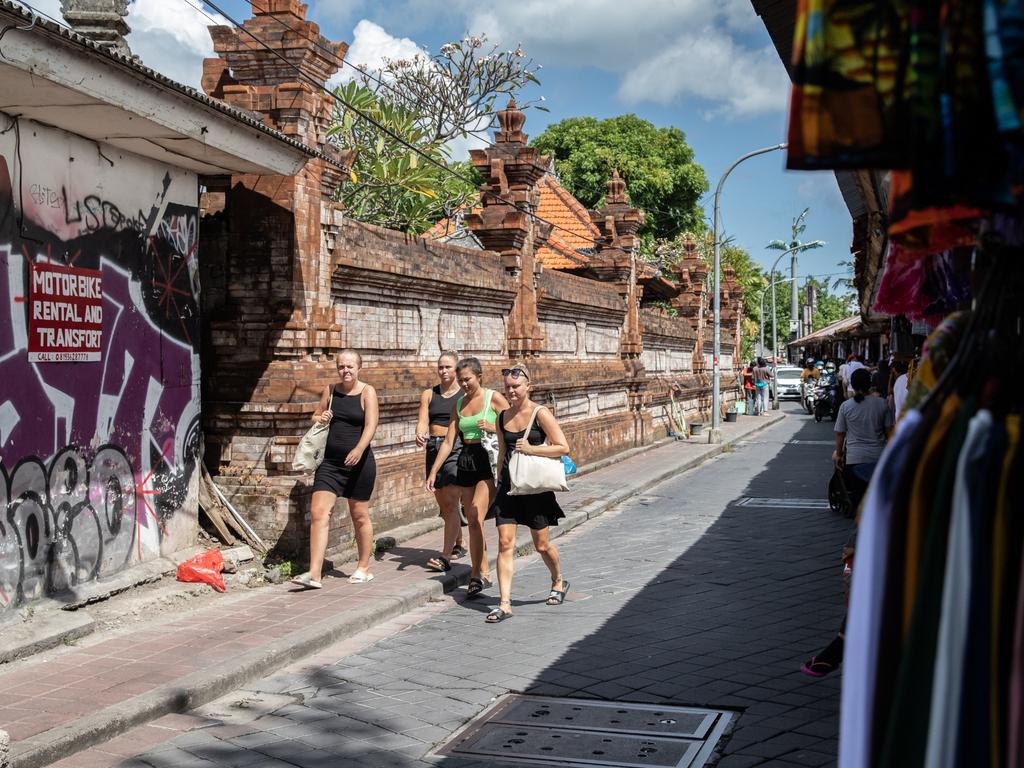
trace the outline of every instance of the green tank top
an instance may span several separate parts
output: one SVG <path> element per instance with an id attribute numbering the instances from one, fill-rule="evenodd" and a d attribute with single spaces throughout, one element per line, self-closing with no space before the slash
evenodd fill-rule
<path id="1" fill-rule="evenodd" d="M 457 403 L 456 412 L 458 416 L 458 427 L 464 440 L 482 440 L 483 432 L 477 424 L 480 419 L 485 419 L 488 423 L 495 424 L 497 419 L 497 412 L 491 408 L 492 390 L 485 390 L 485 399 L 482 411 L 477 414 L 462 416 L 462 406 L 464 397 L 460 397 Z"/>

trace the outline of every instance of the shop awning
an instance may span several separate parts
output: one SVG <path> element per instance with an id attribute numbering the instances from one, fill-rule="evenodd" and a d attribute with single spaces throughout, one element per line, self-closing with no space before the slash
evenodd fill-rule
<path id="1" fill-rule="evenodd" d="M 788 346 L 804 346 L 829 340 L 842 335 L 846 335 L 857 330 L 862 326 L 863 322 L 859 315 L 854 315 L 831 324 L 809 334 L 788 344 Z"/>

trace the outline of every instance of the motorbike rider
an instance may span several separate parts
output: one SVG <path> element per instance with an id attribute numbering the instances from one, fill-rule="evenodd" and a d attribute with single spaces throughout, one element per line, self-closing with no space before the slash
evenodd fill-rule
<path id="1" fill-rule="evenodd" d="M 812 408 L 810 398 L 811 394 L 814 387 L 821 375 L 820 371 L 816 368 L 815 363 L 813 358 L 807 358 L 801 375 L 801 395 L 802 401 L 806 409 L 810 412 Z"/>

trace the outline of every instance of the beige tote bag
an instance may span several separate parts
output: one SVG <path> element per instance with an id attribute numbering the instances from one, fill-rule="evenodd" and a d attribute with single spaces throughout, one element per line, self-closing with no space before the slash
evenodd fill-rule
<path id="1" fill-rule="evenodd" d="M 292 466 L 293 470 L 303 472 L 312 472 L 316 470 L 323 460 L 329 431 L 329 425 L 314 424 L 301 439 L 294 456 Z"/>
<path id="2" fill-rule="evenodd" d="M 567 491 L 568 487 L 563 461 L 559 458 L 551 458 L 524 454 L 515 450 L 509 460 L 509 470 L 511 485 L 508 495 L 530 495 L 550 491 Z M 528 439 L 540 407 L 536 407 L 523 434 Z"/>

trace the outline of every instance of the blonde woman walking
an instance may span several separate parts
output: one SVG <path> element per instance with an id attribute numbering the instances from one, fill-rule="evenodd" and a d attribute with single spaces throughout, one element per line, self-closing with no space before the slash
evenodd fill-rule
<path id="1" fill-rule="evenodd" d="M 550 573 L 551 587 L 546 603 L 551 606 L 562 605 L 570 584 L 561 574 L 559 552 L 549 541 L 548 529 L 565 516 L 552 491 L 526 495 L 510 495 L 511 485 L 508 461 L 514 452 L 556 459 L 568 454 L 569 447 L 563 431 L 552 413 L 529 398 L 532 388 L 529 368 L 521 362 L 503 370 L 505 393 L 511 406 L 498 416 L 500 481 L 495 505 L 499 540 L 497 571 L 501 603 L 486 616 L 487 623 L 498 623 L 512 617 L 511 593 L 514 570 L 514 554 L 517 525 L 529 527 L 535 549 L 542 558 Z"/>
<path id="2" fill-rule="evenodd" d="M 437 362 L 438 384 L 422 392 L 420 402 L 416 430 L 416 446 L 426 450 L 425 477 L 429 475 L 448 430 L 456 400 L 463 391 L 456 380 L 455 368 L 458 361 L 458 353 L 447 351 L 442 353 Z M 451 454 L 439 470 L 435 480 L 435 496 L 444 524 L 443 541 L 441 555 L 431 558 L 427 563 L 428 568 L 445 573 L 451 569 L 451 560 L 466 553 L 462 540 L 459 510 L 459 489 L 455 484 L 457 472 L 457 460 L 461 444 L 457 442 Z"/>
<path id="3" fill-rule="evenodd" d="M 495 493 L 495 484 L 489 456 L 483 442 L 484 434 L 496 434 L 497 412 L 508 408 L 508 402 L 501 394 L 483 387 L 481 363 L 476 357 L 466 357 L 456 364 L 456 378 L 464 393 L 456 402 L 445 438 L 439 449 L 426 483 L 427 490 L 433 492 L 436 488 L 438 474 L 453 449 L 457 434 L 461 436 L 463 446 L 458 459 L 455 484 L 459 489 L 460 499 L 468 524 L 471 562 L 471 573 L 467 588 L 467 597 L 475 597 L 491 585 L 484 535 L 484 519 Z"/>
<path id="4" fill-rule="evenodd" d="M 292 579 L 293 583 L 308 589 L 321 589 L 322 568 L 327 546 L 330 516 L 338 497 L 347 498 L 358 554 L 357 569 L 348 577 L 351 583 L 366 583 L 374 578 L 368 571 L 373 545 L 373 532 L 368 510 L 368 502 L 374 489 L 376 466 L 371 444 L 379 421 L 378 399 L 374 387 L 359 380 L 361 357 L 355 350 L 347 349 L 340 352 L 336 359 L 338 382 L 325 388 L 320 402 L 313 416 L 313 422 L 330 426 L 324 457 L 314 476 L 311 510 L 310 553 L 310 570 Z"/>

